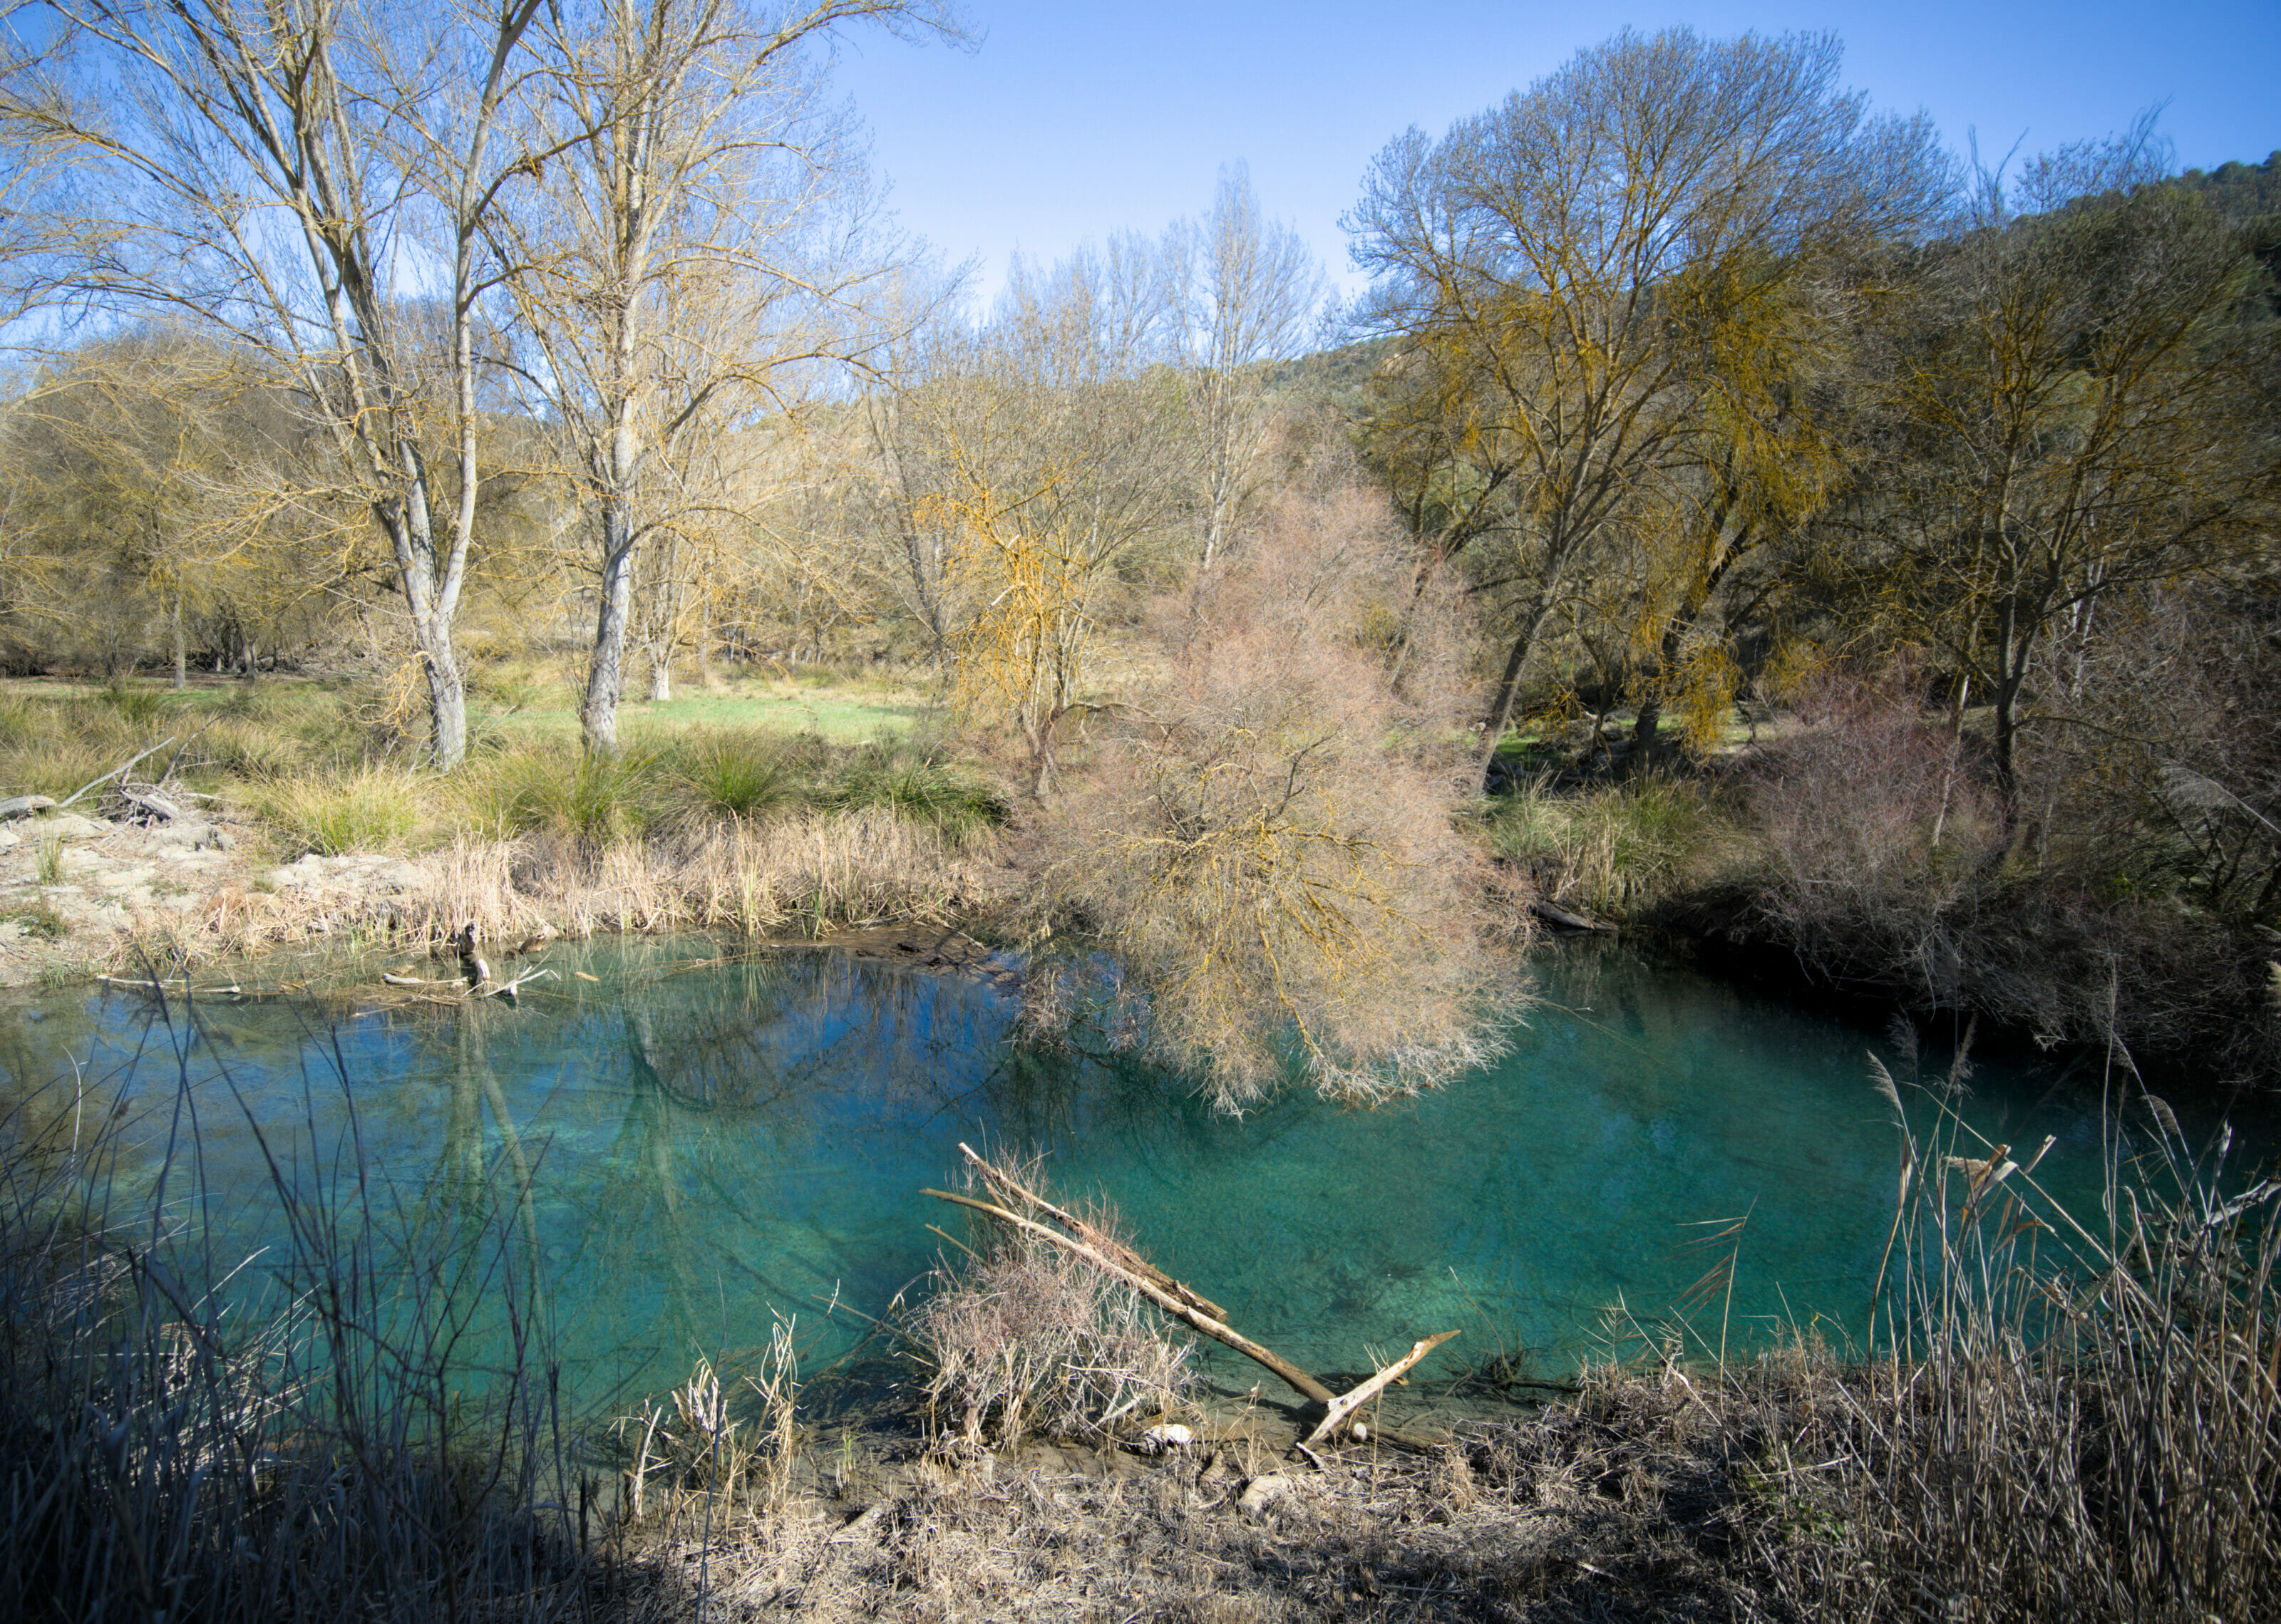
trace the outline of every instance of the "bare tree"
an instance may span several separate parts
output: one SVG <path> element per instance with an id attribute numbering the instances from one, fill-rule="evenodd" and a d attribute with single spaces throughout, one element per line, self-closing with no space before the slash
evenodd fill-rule
<path id="1" fill-rule="evenodd" d="M 1190 381 L 1198 448 L 1202 538 L 1201 565 L 1209 570 L 1260 491 L 1267 425 L 1264 402 L 1265 365 L 1296 355 L 1309 337 L 1324 285 L 1318 267 L 1295 230 L 1264 214 L 1244 165 L 1222 172 L 1213 208 L 1202 221 L 1178 223 L 1166 233 L 1162 265 L 1172 351 Z"/>
<path id="2" fill-rule="evenodd" d="M 930 351 L 935 373 L 895 405 L 894 424 L 893 521 L 912 549 L 913 584 L 931 587 L 960 701 L 969 712 L 1012 726 L 1021 737 L 1032 791 L 1042 795 L 1053 783 L 1053 752 L 1063 720 L 1086 700 L 1088 656 L 1125 570 L 1170 542 L 1192 486 L 1183 383 L 1162 361 L 1161 300 L 1152 250 L 1143 239 L 1122 238 L 1042 271 L 1017 260 L 987 327 L 963 340 L 947 336 Z"/>
<path id="3" fill-rule="evenodd" d="M 1938 206 L 1943 173 L 1927 123 L 1875 119 L 1836 82 L 1840 48 L 1830 35 L 1708 42 L 1681 27 L 1649 36 L 1626 31 L 1489 112 L 1459 121 L 1437 142 L 1413 128 L 1380 154 L 1349 221 L 1359 260 L 1374 273 L 1374 320 L 1405 339 L 1419 367 L 1452 381 L 1428 393 L 1464 397 L 1459 447 L 1479 470 L 1459 485 L 1515 489 L 1514 554 L 1497 566 L 1509 650 L 1481 734 L 1485 758 L 1508 724 L 1531 649 L 1593 549 L 1653 500 L 1702 425 L 1691 363 L 1701 344 L 1672 343 L 1674 311 L 1685 304 L 1697 324 L 1746 319 L 1832 245 L 1917 227 Z"/>
<path id="4" fill-rule="evenodd" d="M 786 408 L 816 365 L 861 355 L 875 343 L 860 320 L 861 295 L 883 274 L 850 197 L 852 172 L 842 121 L 824 102 L 815 48 L 847 24 L 871 21 L 901 32 L 947 27 L 946 14 L 926 0 L 831 0 L 783 7 L 762 0 L 614 0 L 549 19 L 552 89 L 540 116 L 549 141 L 563 150 L 541 197 L 499 229 L 533 353 L 524 373 L 564 435 L 598 566 L 596 627 L 581 713 L 587 747 L 613 752 L 640 549 L 692 504 L 684 491 L 704 466 L 676 450 Z M 696 497 L 699 507 L 723 499 L 718 489 Z"/>
<path id="5" fill-rule="evenodd" d="M 66 147 L 81 164 L 79 189 L 49 200 L 73 225 L 50 273 L 97 312 L 152 309 L 206 323 L 264 356 L 295 384 L 334 451 L 341 475 L 388 543 L 429 697 L 433 758 L 448 769 L 465 751 L 464 685 L 451 633 L 464 582 L 478 489 L 475 328 L 491 282 L 480 250 L 482 224 L 502 194 L 541 160 L 498 139 L 538 0 L 498 0 L 492 11 L 413 17 L 327 0 L 267 8 L 210 0 L 151 8 L 120 0 L 60 0 L 46 8 L 58 34 L 50 50 L 18 58 L 0 91 L 0 112 L 12 141 Z M 440 289 L 451 312 L 441 409 L 451 427 L 450 478 L 431 467 L 429 427 L 438 404 L 405 329 L 406 296 Z M 417 36 L 433 43 L 416 59 L 399 56 L 390 42 Z M 441 267 L 420 248 L 440 238 Z"/>

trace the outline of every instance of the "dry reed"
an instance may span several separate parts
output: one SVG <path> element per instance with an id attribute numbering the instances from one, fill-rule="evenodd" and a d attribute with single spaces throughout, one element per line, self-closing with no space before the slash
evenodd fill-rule
<path id="1" fill-rule="evenodd" d="M 599 932 L 722 927 L 751 935 L 807 933 L 896 920 L 945 925 L 966 909 L 995 902 L 1008 883 L 992 834 L 953 835 L 875 806 L 839 812 L 801 812 L 761 821 L 717 824 L 688 835 L 624 840 L 589 851 L 569 840 L 543 835 L 505 840 L 458 835 L 443 847 L 387 869 L 343 866 L 307 886 L 265 888 L 239 880 L 215 889 L 187 921 L 152 921 L 114 950 L 116 964 L 144 957 L 170 967 L 312 938 L 366 936 L 410 943 L 439 943 L 472 921 L 481 942 L 514 943 L 545 935 L 583 937 Z"/>
<path id="2" fill-rule="evenodd" d="M 272 1127 L 267 1189 L 205 1189 L 183 1074 L 182 1099 L 159 1087 L 148 1121 L 113 1113 L 112 1092 L 80 1081 L 19 1100 L 0 1126 L 0 1615 L 26 1620 L 554 1620 L 576 1614 L 592 1577 L 564 1506 L 576 1480 L 538 1308 L 511 1200 L 481 1201 L 423 1228 L 351 1144 L 338 1162 Z M 223 1198 L 277 1205 L 279 1244 L 231 1289 L 220 1285 L 244 1266 L 213 1253 L 205 1215 Z M 503 1320 L 503 1347 L 478 1375 L 460 1351 L 471 1296 L 481 1296 Z"/>

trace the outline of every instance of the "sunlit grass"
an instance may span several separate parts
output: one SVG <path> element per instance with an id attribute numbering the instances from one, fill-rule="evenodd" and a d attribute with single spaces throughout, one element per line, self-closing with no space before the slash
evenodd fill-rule
<path id="1" fill-rule="evenodd" d="M 421 784 L 414 775 L 399 768 L 373 766 L 342 778 L 325 774 L 298 775 L 259 786 L 251 796 L 254 811 L 300 855 L 306 852 L 330 855 L 399 848 L 412 838 L 421 824 Z"/>
<path id="2" fill-rule="evenodd" d="M 711 687 L 690 681 L 665 704 L 654 704 L 630 691 L 619 712 L 620 736 L 628 743 L 654 745 L 692 729 L 760 727 L 789 734 L 807 733 L 839 743 L 854 743 L 913 728 L 939 709 L 928 689 L 897 678 L 822 672 L 791 679 L 772 673 L 718 678 Z M 514 667 L 478 673 L 472 681 L 474 726 L 506 741 L 577 737 L 579 690 L 565 673 L 530 667 Z"/>
<path id="3" fill-rule="evenodd" d="M 1732 856 L 1735 823 L 1700 783 L 1662 774 L 1651 774 L 1626 781 L 1565 791 L 1534 781 L 1488 802 L 1482 815 L 1481 832 L 1494 855 L 1533 872 L 1550 900 L 1615 916 L 1643 904 L 1690 877 L 1695 878 Z"/>

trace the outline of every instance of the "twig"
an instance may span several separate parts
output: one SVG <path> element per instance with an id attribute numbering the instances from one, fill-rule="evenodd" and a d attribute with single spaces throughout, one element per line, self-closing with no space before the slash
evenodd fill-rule
<path id="1" fill-rule="evenodd" d="M 142 760 L 176 741 L 174 735 L 142 751 L 125 763 L 85 785 L 58 804 L 57 810 L 66 808 L 90 791 L 117 777 L 121 776 Z"/>
<path id="2" fill-rule="evenodd" d="M 926 1228 L 932 1232 L 957 1247 L 971 1259 L 978 1263 L 984 1260 L 974 1251 L 939 1227 L 929 1223 Z"/>
<path id="3" fill-rule="evenodd" d="M 1043 1212 L 1133 1272 L 1143 1275 L 1164 1289 L 1217 1319 L 1226 1320 L 1228 1311 L 1157 1268 L 1132 1248 L 1067 1212 L 1019 1183 L 1003 1169 L 980 1156 L 963 1141 L 958 1147 L 963 1157 L 1001 1196 L 1010 1193 Z"/>

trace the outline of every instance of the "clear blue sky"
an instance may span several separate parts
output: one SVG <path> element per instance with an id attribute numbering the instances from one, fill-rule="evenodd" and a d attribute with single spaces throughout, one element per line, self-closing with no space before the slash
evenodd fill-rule
<path id="1" fill-rule="evenodd" d="M 1929 112 L 1952 147 L 1976 127 L 1983 152 L 1999 156 L 2024 134 L 2026 153 L 2118 129 L 2157 102 L 2180 168 L 2261 158 L 2281 145 L 2281 0 L 2176 0 L 2167 6 L 2099 0 L 1937 0 L 1850 7 L 1766 4 L 1628 10 L 1599 4 L 1384 3 L 1094 4 L 1090 0 L 967 0 L 978 49 L 914 48 L 879 35 L 850 36 L 836 79 L 867 125 L 900 221 L 955 261 L 978 255 L 984 292 L 997 287 L 1013 250 L 1048 260 L 1119 227 L 1156 228 L 1207 206 L 1220 164 L 1245 160 L 1266 210 L 1298 227 L 1344 286 L 1357 287 L 1336 220 L 1355 199 L 1366 163 L 1391 137 L 1413 122 L 1436 134 L 1628 23 L 1646 30 L 1682 21 L 1710 35 L 1829 28 L 1846 42 L 1846 79 L 1883 109 Z"/>

